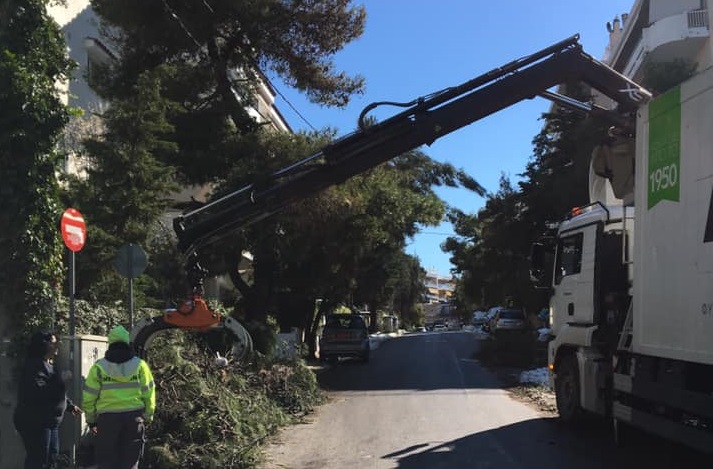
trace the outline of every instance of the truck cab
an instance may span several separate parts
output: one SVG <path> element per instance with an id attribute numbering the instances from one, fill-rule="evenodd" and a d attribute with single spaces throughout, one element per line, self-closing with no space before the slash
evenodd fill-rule
<path id="1" fill-rule="evenodd" d="M 590 205 L 575 208 L 556 228 L 532 248 L 532 278 L 550 290 L 550 320 L 554 339 L 549 343 L 548 362 L 561 420 L 573 420 L 584 411 L 599 413 L 611 419 L 617 437 L 623 424 L 637 427 L 707 452 L 713 447 L 713 313 L 713 161 L 710 150 L 713 146 L 713 69 L 707 69 L 639 107 L 634 136 L 614 135 L 593 152 L 590 170 Z"/>
<path id="2" fill-rule="evenodd" d="M 632 255 L 630 251 L 634 225 L 633 209 L 620 206 L 607 207 L 599 203 L 573 209 L 571 217 L 560 224 L 554 249 L 554 261 L 552 277 L 553 293 L 550 300 L 551 322 L 558 344 L 592 343 L 596 340 L 607 340 L 607 332 L 614 323 L 621 320 L 628 306 L 630 275 L 626 260 Z M 549 363 L 553 363 L 556 357 L 551 355 Z M 558 348 L 556 343 L 550 353 Z"/>

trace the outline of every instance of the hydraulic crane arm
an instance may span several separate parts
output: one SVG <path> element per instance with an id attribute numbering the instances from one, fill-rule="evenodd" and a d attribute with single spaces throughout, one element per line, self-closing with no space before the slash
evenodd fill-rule
<path id="1" fill-rule="evenodd" d="M 174 219 L 174 229 L 178 237 L 180 250 L 188 255 L 235 229 L 245 227 L 277 212 L 292 203 L 315 194 L 417 147 L 430 144 L 439 138 L 518 102 L 540 95 L 552 100 L 562 96 L 546 91 L 562 83 L 583 82 L 607 95 L 619 104 L 617 112 L 609 111 L 612 121 L 623 125 L 630 119 L 629 114 L 650 98 L 650 93 L 635 83 L 584 52 L 576 35 L 525 58 L 516 60 L 462 84 L 414 101 L 408 109 L 370 127 L 365 127 L 336 141 L 304 159 L 273 174 L 268 182 L 260 186 L 251 184 L 193 211 Z M 567 98 L 571 107 L 606 114 L 606 110 Z M 371 104 L 362 115 L 375 107 Z M 568 105 L 563 98 L 558 103 Z"/>
<path id="2" fill-rule="evenodd" d="M 542 96 L 564 105 L 605 116 L 618 125 L 633 129 L 632 112 L 651 97 L 649 92 L 604 64 L 584 53 L 576 35 L 529 56 L 511 62 L 459 85 L 404 104 L 405 110 L 381 122 L 367 127 L 363 122 L 364 116 L 378 105 L 396 103 L 375 103 L 365 108 L 360 117 L 360 129 L 334 142 L 312 155 L 272 174 L 268 181 L 247 186 L 174 219 L 179 249 L 187 258 L 186 270 L 193 288 L 193 297 L 161 317 L 148 320 L 132 331 L 132 339 L 140 353 L 153 334 L 161 329 L 176 328 L 203 331 L 222 326 L 232 331 L 240 345 L 233 352 L 242 357 L 250 348 L 249 336 L 236 320 L 222 317 L 209 309 L 202 297 L 202 286 L 206 272 L 199 264 L 199 250 L 235 230 L 248 226 L 281 210 L 292 203 L 313 195 L 424 144 L 429 145 L 437 139 L 496 112 L 526 99 Z M 610 111 L 548 91 L 559 84 L 584 82 L 618 103 L 618 110 Z"/>

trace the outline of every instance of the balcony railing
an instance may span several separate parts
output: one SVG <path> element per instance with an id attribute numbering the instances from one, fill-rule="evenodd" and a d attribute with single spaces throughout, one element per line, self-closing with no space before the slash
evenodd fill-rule
<path id="1" fill-rule="evenodd" d="M 641 37 L 634 48 L 622 72 L 625 76 L 632 77 L 637 73 L 648 54 L 665 44 L 674 43 L 687 39 L 698 38 L 704 38 L 709 36 L 709 20 L 707 8 L 684 12 L 658 20 L 647 28 L 643 29 Z"/>
<path id="2" fill-rule="evenodd" d="M 633 50 L 631 57 L 627 63 L 627 65 L 623 72 L 624 75 L 631 78 L 640 67 L 646 52 L 645 43 L 643 39 L 640 39 L 637 43 Z"/>
<path id="3" fill-rule="evenodd" d="M 687 12 L 687 20 L 689 28 L 709 28 L 708 13 L 708 9 L 703 9 L 699 10 L 695 10 Z"/>

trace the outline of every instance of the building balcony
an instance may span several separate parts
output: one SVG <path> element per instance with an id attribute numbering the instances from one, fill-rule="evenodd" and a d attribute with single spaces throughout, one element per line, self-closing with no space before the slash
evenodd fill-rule
<path id="1" fill-rule="evenodd" d="M 701 9 L 686 12 L 660 19 L 642 30 L 641 38 L 635 46 L 630 57 L 622 71 L 624 75 L 635 80 L 642 76 L 644 66 L 648 63 L 661 63 L 679 59 L 690 60 L 695 62 L 701 48 L 710 35 L 708 10 Z"/>
<path id="2" fill-rule="evenodd" d="M 428 280 L 425 284 L 426 288 L 435 290 L 444 291 L 454 291 L 456 287 L 452 284 L 448 283 L 444 283 L 428 282 Z"/>

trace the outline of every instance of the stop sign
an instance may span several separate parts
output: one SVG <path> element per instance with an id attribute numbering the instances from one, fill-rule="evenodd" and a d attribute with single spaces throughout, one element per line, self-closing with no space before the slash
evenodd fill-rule
<path id="1" fill-rule="evenodd" d="M 62 237 L 67 248 L 74 252 L 80 251 L 84 246 L 86 238 L 86 227 L 85 222 L 80 212 L 73 208 L 68 208 L 63 214 L 61 218 L 61 229 Z"/>

